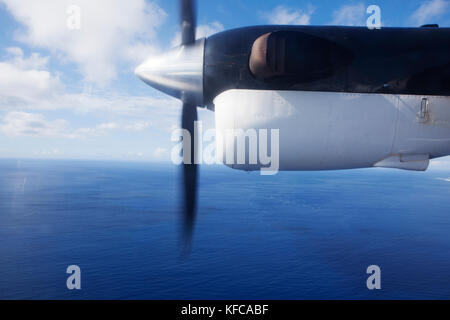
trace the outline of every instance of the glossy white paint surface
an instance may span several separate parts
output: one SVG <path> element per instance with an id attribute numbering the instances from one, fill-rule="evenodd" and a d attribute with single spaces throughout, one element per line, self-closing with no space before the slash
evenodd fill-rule
<path id="1" fill-rule="evenodd" d="M 280 170 L 326 170 L 360 168 L 380 166 L 412 170 L 425 170 L 428 165 L 428 159 L 450 154 L 450 97 L 338 93 L 318 92 L 236 90 L 229 90 L 215 98 L 215 110 L 216 128 L 218 135 L 226 135 L 226 129 L 279 129 Z M 416 117 L 420 110 L 422 98 L 429 98 L 429 120 L 421 123 Z M 232 167 L 247 170 L 257 170 L 258 166 L 245 165 Z M 223 149 L 224 157 L 228 151 L 225 143 Z"/>

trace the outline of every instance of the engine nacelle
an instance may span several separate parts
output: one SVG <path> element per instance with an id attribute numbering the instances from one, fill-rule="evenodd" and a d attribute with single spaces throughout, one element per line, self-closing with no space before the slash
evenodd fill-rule
<path id="1" fill-rule="evenodd" d="M 224 164 L 233 168 L 250 171 L 265 168 L 266 173 L 280 171 L 305 170 L 329 170 L 363 168 L 379 166 L 412 170 L 426 170 L 430 158 L 448 155 L 450 151 L 450 99 L 446 97 L 436 97 L 406 96 L 382 94 L 364 94 L 317 92 L 246 90 L 230 90 L 221 94 L 215 99 L 217 151 Z M 423 99 L 427 99 L 429 116 L 427 121 L 420 121 L 418 117 L 423 107 Z M 407 161 L 401 159 L 413 159 Z"/>

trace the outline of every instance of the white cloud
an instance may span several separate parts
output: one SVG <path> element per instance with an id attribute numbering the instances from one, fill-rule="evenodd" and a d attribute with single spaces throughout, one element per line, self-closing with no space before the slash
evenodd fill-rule
<path id="1" fill-rule="evenodd" d="M 446 171 L 450 170 L 450 157 L 442 157 L 444 158 L 435 159 L 431 160 L 430 164 L 429 169 L 434 170 L 446 170 Z"/>
<path id="2" fill-rule="evenodd" d="M 73 112 L 105 114 L 127 116 L 138 118 L 144 116 L 150 116 L 156 113 L 162 116 L 171 116 L 177 114 L 179 110 L 179 103 L 173 98 L 156 98 L 149 96 L 135 96 L 108 91 L 95 91 L 89 90 L 85 92 L 69 93 L 58 77 L 46 70 L 47 58 L 33 52 L 29 57 L 25 57 L 21 48 L 8 48 L 6 51 L 9 59 L 0 62 L 0 108 L 5 111 L 22 110 L 69 110 Z"/>
<path id="3" fill-rule="evenodd" d="M 32 52 L 27 58 L 19 47 L 5 49 L 8 60 L 0 61 L 0 108 L 3 112 L 3 121 L 1 125 L 0 132 L 9 136 L 39 136 L 73 138 L 89 137 L 107 134 L 113 130 L 132 132 L 139 132 L 147 129 L 151 126 L 155 129 L 163 131 L 172 124 L 175 119 L 179 119 L 180 113 L 179 102 L 172 98 L 157 98 L 149 96 L 136 96 L 107 91 L 89 90 L 82 92 L 69 93 L 57 76 L 46 70 L 47 58 Z M 93 118 L 108 119 L 96 126 L 89 128 L 70 128 L 67 121 L 61 119 L 53 121 L 47 121 L 43 113 L 48 114 L 52 111 L 58 111 L 59 118 L 62 111 L 65 119 L 71 119 L 73 115 L 89 117 L 91 123 Z"/>
<path id="4" fill-rule="evenodd" d="M 62 135 L 64 134 L 67 124 L 65 120 L 59 120 L 49 121 L 41 114 L 36 114 L 24 112 L 9 112 L 3 117 L 3 122 L 0 126 L 0 131 L 9 136 L 41 136 L 52 137 Z"/>
<path id="5" fill-rule="evenodd" d="M 103 123 L 97 126 L 98 129 L 103 130 L 112 130 L 116 129 L 120 127 L 117 123 L 111 122 L 107 123 Z"/>
<path id="6" fill-rule="evenodd" d="M 53 96 L 53 93 L 61 88 L 61 84 L 58 77 L 45 70 L 48 58 L 44 58 L 34 52 L 30 57 L 25 58 L 23 52 L 20 48 L 15 47 L 6 49 L 9 60 L 4 61 L 0 61 L 0 106 L 17 103 L 19 101 L 26 103 L 32 103 Z"/>
<path id="7" fill-rule="evenodd" d="M 48 0 L 44 1 L 28 0 L 0 0 L 23 27 L 18 34 L 18 39 L 32 46 L 44 48 L 61 55 L 63 58 L 76 63 L 87 81 L 99 84 L 106 84 L 117 76 L 117 63 L 126 60 L 135 60 L 145 55 L 141 52 L 148 50 L 150 54 L 155 45 L 156 34 L 155 29 L 162 24 L 166 16 L 165 12 L 154 3 L 143 0 Z M 80 7 L 81 19 L 81 28 L 77 30 L 70 30 L 67 26 L 67 22 L 70 16 L 67 12 L 67 8 L 72 5 Z"/>
<path id="8" fill-rule="evenodd" d="M 168 150 L 164 148 L 159 147 L 155 149 L 154 153 L 154 157 L 157 159 L 164 159 L 168 154 Z"/>
<path id="9" fill-rule="evenodd" d="M 136 132 L 145 130 L 151 126 L 156 129 L 164 130 L 173 123 L 174 119 L 180 118 L 181 109 L 179 103 L 175 99 L 167 98 L 156 98 L 148 96 L 139 96 L 112 94 L 102 94 L 66 93 L 62 92 L 54 94 L 52 98 L 39 99 L 33 100 L 29 97 L 23 100 L 16 100 L 13 105 L 9 104 L 3 104 L 0 95 L 0 109 L 7 110 L 16 110 L 48 112 L 55 111 L 62 111 L 66 112 L 66 117 L 71 117 L 70 113 L 80 116 L 84 116 L 98 118 L 108 118 L 114 120 L 110 122 L 101 123 L 99 127 L 84 130 L 86 134 L 89 132 L 97 134 L 100 131 L 117 129 L 127 131 L 132 131 Z M 149 119 L 152 121 L 146 121 L 141 119 Z M 77 133 L 81 135 L 82 131 Z"/>
<path id="10" fill-rule="evenodd" d="M 106 134 L 108 132 L 116 130 L 125 131 L 143 131 L 151 126 L 150 122 L 138 122 L 116 123 L 115 122 L 101 123 L 92 128 L 83 128 L 73 129 L 68 126 L 68 122 L 62 119 L 52 120 L 54 121 L 47 120 L 43 114 L 24 112 L 13 111 L 5 114 L 2 122 L 0 125 L 0 132 L 8 136 L 25 136 L 48 137 L 68 138 L 72 139 L 79 138 L 84 138 Z"/>
<path id="11" fill-rule="evenodd" d="M 123 58 L 133 64 L 133 68 L 144 61 L 150 57 L 148 56 L 156 55 L 162 52 L 160 48 L 152 44 L 138 43 L 133 45 L 123 48 Z"/>
<path id="12" fill-rule="evenodd" d="M 126 130 L 129 131 L 141 131 L 145 130 L 151 126 L 152 124 L 149 122 L 140 121 L 132 124 L 128 124 L 122 127 Z"/>
<path id="13" fill-rule="evenodd" d="M 119 123 L 115 122 L 102 123 L 98 125 L 94 128 L 84 128 L 78 129 L 75 133 L 75 138 L 77 135 L 77 133 L 83 135 L 83 133 L 90 135 L 102 134 L 108 131 L 118 130 L 125 131 L 135 131 L 133 132 L 143 131 L 147 129 L 151 126 L 151 123 L 149 122 L 138 121 L 138 122 Z"/>
<path id="14" fill-rule="evenodd" d="M 47 57 L 42 57 L 37 53 L 32 53 L 28 58 L 24 58 L 24 53 L 22 49 L 18 47 L 9 47 L 5 49 L 7 56 L 11 58 L 11 63 L 21 69 L 44 69 L 47 65 L 49 58 Z"/>
<path id="15" fill-rule="evenodd" d="M 450 7 L 450 1 L 446 0 L 431 0 L 424 3 L 415 11 L 411 17 L 412 22 L 417 26 L 428 24 L 435 23 L 437 22 L 432 20 L 437 18 L 446 12 Z"/>
<path id="16" fill-rule="evenodd" d="M 58 149 L 48 149 L 50 150 L 45 149 L 34 153 L 35 156 L 43 156 L 47 157 L 56 156 L 61 156 L 65 154 L 66 153 Z"/>
<path id="17" fill-rule="evenodd" d="M 286 6 L 278 6 L 271 12 L 267 13 L 263 13 L 263 18 L 268 21 L 268 23 L 272 24 L 287 25 L 310 25 L 311 16 L 315 10 L 311 5 L 307 10 L 297 10 L 285 7 Z"/>
<path id="18" fill-rule="evenodd" d="M 338 10 L 333 12 L 333 19 L 331 23 L 332 25 L 355 26 L 364 26 L 366 23 L 366 8 L 363 3 L 352 5 L 344 5 Z"/>
<path id="19" fill-rule="evenodd" d="M 224 26 L 219 22 L 216 21 L 209 24 L 201 25 L 197 26 L 196 31 L 196 38 L 199 39 L 206 37 L 208 37 L 224 30 Z M 171 42 L 171 45 L 174 47 L 179 46 L 181 42 L 181 34 L 179 31 L 175 36 Z"/>

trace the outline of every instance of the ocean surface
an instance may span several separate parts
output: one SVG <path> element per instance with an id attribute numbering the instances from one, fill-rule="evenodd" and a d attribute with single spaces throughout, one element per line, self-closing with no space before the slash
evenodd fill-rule
<path id="1" fill-rule="evenodd" d="M 179 219 L 180 215 L 179 172 L 175 166 L 141 163 L 19 160 L 0 160 L 0 299 L 385 299 L 450 299 L 450 172 L 438 171 L 419 173 L 380 169 L 328 172 L 296 172 L 267 176 L 236 171 L 223 167 L 202 167 L 200 179 L 199 213 L 191 255 L 183 260 L 180 256 Z M 81 290 L 68 290 L 66 286 L 66 267 L 77 264 L 81 269 Z M 366 268 L 377 264 L 381 269 L 381 290 L 368 290 L 366 286 Z"/>

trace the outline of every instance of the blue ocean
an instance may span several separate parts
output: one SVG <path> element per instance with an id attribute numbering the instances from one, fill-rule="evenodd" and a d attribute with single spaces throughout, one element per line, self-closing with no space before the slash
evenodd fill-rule
<path id="1" fill-rule="evenodd" d="M 201 167 L 198 221 L 190 255 L 182 258 L 180 254 L 180 194 L 178 188 L 180 173 L 177 167 L 170 165 L 142 163 L 20 160 L 0 160 L 0 299 L 446 299 L 450 298 L 450 173 L 443 171 L 419 173 L 379 169 L 329 172 L 282 172 L 274 176 L 261 176 L 257 173 L 246 173 L 222 167 Z M 377 264 L 381 269 L 381 290 L 368 290 L 366 268 Z M 78 265 L 81 269 L 81 290 L 67 290 L 68 265 Z"/>

